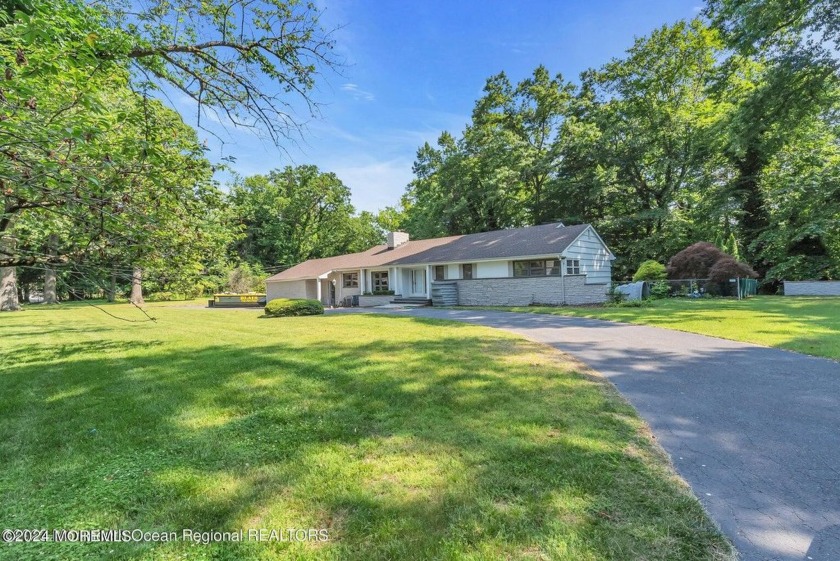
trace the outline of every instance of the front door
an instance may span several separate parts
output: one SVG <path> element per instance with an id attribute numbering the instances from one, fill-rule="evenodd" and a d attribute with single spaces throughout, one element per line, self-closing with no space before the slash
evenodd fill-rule
<path id="1" fill-rule="evenodd" d="M 426 297 L 426 271 L 423 269 L 412 269 L 410 272 L 410 296 L 419 296 Z"/>

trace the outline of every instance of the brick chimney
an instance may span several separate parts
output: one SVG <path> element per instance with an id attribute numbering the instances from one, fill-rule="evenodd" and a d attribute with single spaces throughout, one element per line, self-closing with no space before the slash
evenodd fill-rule
<path id="1" fill-rule="evenodd" d="M 396 232 L 389 232 L 387 235 L 387 245 L 388 249 L 393 249 L 409 241 L 409 234 L 405 232 L 394 231 Z"/>

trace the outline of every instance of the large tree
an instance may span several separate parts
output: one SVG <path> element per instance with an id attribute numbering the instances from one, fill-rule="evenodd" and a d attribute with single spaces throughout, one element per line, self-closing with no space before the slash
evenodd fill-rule
<path id="1" fill-rule="evenodd" d="M 378 239 L 369 231 L 365 233 L 359 217 L 354 217 L 354 209 L 350 202 L 350 191 L 335 174 L 321 171 L 313 164 L 271 171 L 266 175 L 256 175 L 245 178 L 234 185 L 230 195 L 233 213 L 244 234 L 234 247 L 241 260 L 258 262 L 266 267 L 290 266 L 311 258 L 324 257 L 355 250 L 368 249 L 359 245 L 359 241 L 366 243 Z"/>
<path id="2" fill-rule="evenodd" d="M 332 39 L 319 27 L 317 10 L 310 5 L 276 0 L 223 2 L 217 1 L 89 2 L 33 0 L 6 6 L 0 21 L 0 63 L 5 79 L 0 90 L 0 235 L 11 240 L 0 247 L 0 266 L 13 271 L 15 266 L 50 266 L 88 260 L 91 248 L 107 239 L 132 244 L 138 255 L 149 249 L 141 247 L 142 233 L 179 230 L 166 221 L 192 211 L 182 194 L 196 183 L 192 180 L 172 180 L 173 151 L 182 150 L 185 157 L 180 163 L 185 174 L 196 173 L 195 166 L 209 168 L 192 133 L 161 121 L 162 107 L 150 98 L 156 89 L 176 88 L 196 101 L 199 112 L 217 112 L 228 125 L 255 128 L 278 144 L 297 135 L 300 121 L 317 109 L 311 94 L 318 72 L 335 64 L 330 54 Z M 38 232 L 63 231 L 69 238 L 46 249 Z M 41 228 L 26 228 L 24 222 L 39 219 Z M 154 212 L 139 206 L 147 202 Z"/>
<path id="3" fill-rule="evenodd" d="M 762 274 L 777 265 L 778 252 L 766 245 L 774 227 L 773 208 L 768 199 L 768 186 L 762 183 L 777 156 L 784 158 L 785 150 L 800 128 L 836 109 L 838 101 L 838 64 L 837 49 L 840 39 L 840 20 L 837 15 L 840 4 L 835 0 L 782 0 L 760 3 L 743 0 L 709 0 L 706 12 L 734 52 L 723 68 L 716 90 L 719 97 L 732 104 L 722 136 L 722 150 L 737 171 L 730 184 L 730 193 L 738 205 L 738 224 L 748 258 Z"/>
<path id="4" fill-rule="evenodd" d="M 552 77 L 546 68 L 539 66 L 530 77 L 513 86 L 504 72 L 487 79 L 482 97 L 476 102 L 471 121 L 459 139 L 444 132 L 434 147 L 427 143 L 418 150 L 413 170 L 415 175 L 403 202 L 406 212 L 406 226 L 412 234 L 421 237 L 449 234 L 462 234 L 539 223 L 557 218 L 552 209 L 545 201 L 546 193 L 555 174 L 559 156 L 558 131 L 568 112 L 573 98 L 574 88 L 559 75 Z"/>
<path id="5" fill-rule="evenodd" d="M 589 182 L 589 196 L 597 196 L 600 204 L 588 206 L 593 215 L 579 217 L 598 224 L 621 259 L 620 264 L 628 274 L 645 258 L 664 260 L 685 244 L 694 234 L 684 219 L 695 204 L 696 193 L 710 189 L 720 158 L 709 149 L 708 138 L 711 126 L 721 118 L 721 107 L 709 97 L 706 87 L 715 70 L 721 44 L 715 33 L 698 20 L 663 27 L 636 41 L 624 58 L 614 60 L 600 69 L 585 73 L 577 114 L 564 131 L 568 159 L 564 159 L 553 199 L 558 205 L 558 214 L 564 216 L 567 203 L 575 211 L 581 183 Z"/>

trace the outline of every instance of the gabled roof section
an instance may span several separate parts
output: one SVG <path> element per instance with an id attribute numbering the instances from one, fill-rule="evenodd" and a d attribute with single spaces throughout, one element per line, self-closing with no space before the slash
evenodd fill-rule
<path id="1" fill-rule="evenodd" d="M 473 234 L 421 240 L 412 240 L 392 249 L 384 245 L 378 245 L 363 252 L 306 261 L 268 278 L 267 281 L 284 281 L 312 279 L 325 275 L 332 271 L 345 269 L 382 267 L 393 265 L 403 265 L 457 262 L 468 262 L 472 260 L 502 259 L 531 256 L 557 255 L 563 252 L 589 225 L 564 226 L 558 223 Z"/>
<path id="2" fill-rule="evenodd" d="M 451 262 L 467 262 L 471 260 L 503 259 L 527 256 L 557 255 L 563 252 L 589 225 L 564 226 L 559 223 L 550 224 L 466 235 L 457 237 L 451 241 L 412 255 L 392 261 L 392 265 L 442 263 Z"/>
<path id="3" fill-rule="evenodd" d="M 375 246 L 364 252 L 355 253 L 332 257 L 308 260 L 270 277 L 266 281 L 280 281 L 313 279 L 335 270 L 358 268 L 369 268 L 389 265 L 393 261 L 413 255 L 450 242 L 459 236 L 410 241 L 391 249 L 384 244 Z"/>

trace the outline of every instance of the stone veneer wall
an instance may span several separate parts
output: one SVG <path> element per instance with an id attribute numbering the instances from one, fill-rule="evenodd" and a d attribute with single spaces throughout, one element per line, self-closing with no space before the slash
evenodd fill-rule
<path id="1" fill-rule="evenodd" d="M 585 284 L 586 275 L 570 275 L 563 277 L 501 278 L 489 279 L 458 280 L 458 304 L 465 306 L 492 305 L 509 306 L 524 306 L 532 304 L 564 305 L 576 305 L 602 303 L 606 301 L 608 284 Z M 563 286 L 565 280 L 565 302 Z"/>
<path id="2" fill-rule="evenodd" d="M 840 296 L 840 281 L 784 281 L 784 294 L 787 296 Z"/>
<path id="3" fill-rule="evenodd" d="M 369 295 L 359 295 L 359 307 L 373 307 L 385 305 L 389 304 L 393 299 L 400 296 L 390 295 L 375 295 L 377 296 Z"/>

